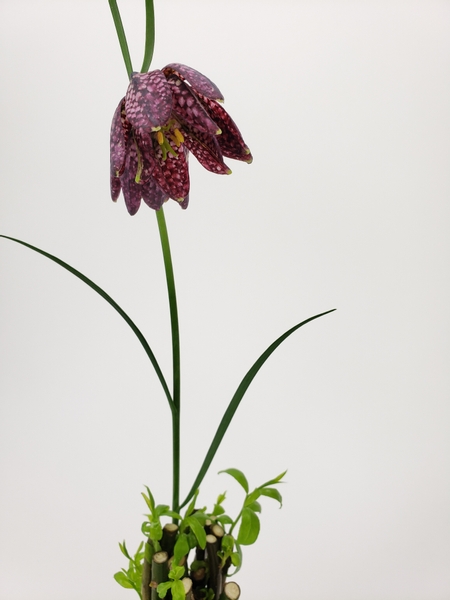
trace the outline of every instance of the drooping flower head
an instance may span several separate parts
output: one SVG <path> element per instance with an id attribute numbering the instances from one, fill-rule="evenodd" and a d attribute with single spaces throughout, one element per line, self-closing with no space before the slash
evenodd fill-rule
<path id="1" fill-rule="evenodd" d="M 110 140 L 111 176 L 111 198 L 116 201 L 122 189 L 128 211 L 132 216 L 136 213 L 142 200 L 156 211 L 170 198 L 177 200 L 182 208 L 187 208 L 189 200 L 189 186 L 188 155 L 190 151 L 206 169 L 217 174 L 230 174 L 230 170 L 224 162 L 224 157 L 252 163 L 252 156 L 233 120 L 219 103 L 224 98 L 216 85 L 198 71 L 181 64 L 169 64 L 162 70 L 133 74 L 125 97 L 120 102 L 113 117 Z"/>

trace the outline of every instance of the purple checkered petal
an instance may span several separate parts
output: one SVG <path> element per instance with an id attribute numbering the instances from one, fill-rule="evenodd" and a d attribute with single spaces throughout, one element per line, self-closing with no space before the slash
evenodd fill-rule
<path id="1" fill-rule="evenodd" d="M 168 84 L 170 85 L 174 102 L 173 109 L 173 113 L 177 120 L 193 129 L 201 131 L 210 135 L 216 135 L 221 131 L 216 123 L 211 119 L 203 106 L 189 87 L 175 75 L 170 75 L 168 79 Z"/>
<path id="2" fill-rule="evenodd" d="M 153 143 L 151 135 L 142 131 L 135 131 L 134 134 L 137 146 L 138 146 L 142 163 L 142 168 L 139 179 L 141 183 L 147 183 L 150 179 L 156 164 L 156 158 L 153 147 Z"/>
<path id="3" fill-rule="evenodd" d="M 142 186 L 138 184 L 132 179 L 127 178 L 127 179 L 122 181 L 122 189 L 125 202 L 128 211 L 131 216 L 137 213 L 140 206 L 142 193 Z"/>
<path id="4" fill-rule="evenodd" d="M 110 135 L 110 168 L 112 176 L 117 176 L 123 172 L 125 162 L 127 141 L 130 135 L 131 127 L 126 119 L 125 112 L 125 98 L 123 98 L 117 107 L 113 117 Z"/>
<path id="5" fill-rule="evenodd" d="M 203 167 L 212 172 L 218 174 L 230 174 L 231 172 L 228 166 L 224 163 L 221 150 L 216 137 L 209 136 L 205 134 L 200 134 L 198 131 L 193 134 L 185 132 L 185 146 L 197 159 Z"/>
<path id="6" fill-rule="evenodd" d="M 135 181 L 138 165 L 137 151 L 134 139 L 129 139 L 127 146 L 127 153 L 124 172 L 120 177 L 120 180 L 123 194 L 127 209 L 130 215 L 135 215 L 140 206 L 142 194 L 142 184 L 137 183 Z"/>
<path id="7" fill-rule="evenodd" d="M 110 185 L 111 197 L 114 202 L 116 202 L 120 194 L 121 186 L 120 180 L 119 177 L 116 177 L 112 175 L 110 177 Z"/>
<path id="8" fill-rule="evenodd" d="M 162 190 L 157 184 L 155 180 L 152 177 L 148 182 L 142 185 L 142 198 L 147 205 L 151 208 L 155 210 L 159 210 L 165 201 L 169 200 L 169 195 Z"/>
<path id="9" fill-rule="evenodd" d="M 222 132 L 217 138 L 223 154 L 226 157 L 251 163 L 253 159 L 249 149 L 245 143 L 239 130 L 234 122 L 222 106 L 213 100 L 199 94 L 198 96 L 210 116 L 217 124 L 220 128 Z"/>
<path id="10" fill-rule="evenodd" d="M 184 201 L 179 202 L 179 204 L 182 209 L 186 209 L 188 207 L 189 201 L 189 194 L 182 200 Z"/>
<path id="11" fill-rule="evenodd" d="M 223 100 L 223 95 L 215 84 L 204 75 L 192 68 L 182 64 L 176 63 L 171 63 L 162 69 L 167 78 L 172 73 L 176 74 L 179 79 L 186 80 L 196 92 L 198 92 L 209 98 L 216 100 Z"/>
<path id="12" fill-rule="evenodd" d="M 177 154 L 176 157 L 169 153 L 164 160 L 159 144 L 155 141 L 154 145 L 157 164 L 152 175 L 159 187 L 172 198 L 178 201 L 185 198 L 189 192 L 190 184 L 188 166 L 186 158 L 186 153 L 183 145 L 177 146 L 172 140 L 168 139 L 171 146 Z"/>
<path id="13" fill-rule="evenodd" d="M 172 109 L 172 96 L 171 89 L 166 80 L 163 74 L 159 69 L 148 73 L 135 73 L 132 77 L 125 98 L 125 105 L 126 115 L 128 120 L 134 128 L 149 131 L 157 129 L 166 124 L 170 117 Z"/>

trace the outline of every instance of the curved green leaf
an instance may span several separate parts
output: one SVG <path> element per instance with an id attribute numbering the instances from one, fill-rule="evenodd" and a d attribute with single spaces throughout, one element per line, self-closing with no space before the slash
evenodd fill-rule
<path id="1" fill-rule="evenodd" d="M 157 587 L 157 592 L 159 597 L 164 599 L 166 595 L 169 590 L 173 585 L 173 581 L 169 581 L 171 582 L 164 582 L 160 583 Z"/>
<path id="2" fill-rule="evenodd" d="M 179 580 L 175 580 L 171 588 L 172 598 L 172 600 L 185 600 L 185 592 L 183 583 Z"/>
<path id="3" fill-rule="evenodd" d="M 293 333 L 301 327 L 312 321 L 336 310 L 332 309 L 311 317 L 294 326 L 274 341 L 257 360 L 252 366 L 242 380 L 230 402 L 220 423 L 203 463 L 195 480 L 185 500 L 181 505 L 182 508 L 190 499 L 202 481 L 212 461 L 232 419 L 244 395 L 257 373 L 273 352 Z"/>
<path id="4" fill-rule="evenodd" d="M 246 506 L 255 512 L 256 512 L 260 513 L 262 509 L 261 505 L 258 501 L 254 501 L 248 504 L 246 502 Z"/>
<path id="5" fill-rule="evenodd" d="M 280 509 L 282 505 L 282 497 L 279 491 L 275 488 L 264 488 L 260 490 L 261 494 L 261 495 L 272 498 L 272 499 L 277 500 L 280 504 Z"/>
<path id="6" fill-rule="evenodd" d="M 175 407 L 169 390 L 163 374 L 161 370 L 154 354 L 142 333 L 123 309 L 101 288 L 86 276 L 57 257 L 21 240 L 0 234 L 0 237 L 13 241 L 26 247 L 48 258 L 68 271 L 77 277 L 86 284 L 103 298 L 119 313 L 135 334 L 139 340 L 152 364 L 164 391 L 170 407 L 173 412 Z"/>
<path id="7" fill-rule="evenodd" d="M 246 493 L 247 495 L 249 491 L 249 489 L 248 482 L 243 472 L 237 469 L 233 468 L 230 468 L 225 470 L 219 471 L 219 475 L 221 473 L 226 473 L 230 475 L 242 486 Z"/>
<path id="8" fill-rule="evenodd" d="M 254 511 L 247 507 L 243 509 L 242 514 L 242 518 L 238 536 L 237 539 L 238 544 L 243 545 L 250 545 L 254 543 L 257 539 L 259 534 L 260 528 L 260 521 L 257 515 Z"/>
<path id="9" fill-rule="evenodd" d="M 189 554 L 190 548 L 188 540 L 186 534 L 180 533 L 178 537 L 174 547 L 174 561 L 173 561 L 175 565 L 179 565 L 182 558 L 188 554 Z"/>
<path id="10" fill-rule="evenodd" d="M 184 521 L 188 525 L 195 536 L 201 549 L 204 549 L 206 546 L 206 533 L 203 527 L 200 523 L 195 517 L 195 515 L 187 517 Z"/>
<path id="11" fill-rule="evenodd" d="M 265 487 L 279 483 L 280 483 L 281 479 L 284 477 L 287 472 L 287 470 L 285 470 L 285 471 L 276 477 L 266 482 L 258 487 L 258 489 L 265 488 Z"/>
<path id="12" fill-rule="evenodd" d="M 125 588 L 130 589 L 135 589 L 135 586 L 124 572 L 118 572 L 114 574 L 114 578 L 118 584 Z"/>
<path id="13" fill-rule="evenodd" d="M 235 542 L 236 548 L 236 552 L 232 552 L 231 559 L 232 563 L 236 568 L 232 573 L 228 572 L 228 577 L 233 576 L 237 573 L 238 573 L 242 566 L 243 558 L 241 546 L 240 547 L 239 543 Z"/>
<path id="14" fill-rule="evenodd" d="M 261 495 L 261 490 L 258 488 L 248 495 L 245 501 L 244 506 L 248 506 L 257 500 Z"/>

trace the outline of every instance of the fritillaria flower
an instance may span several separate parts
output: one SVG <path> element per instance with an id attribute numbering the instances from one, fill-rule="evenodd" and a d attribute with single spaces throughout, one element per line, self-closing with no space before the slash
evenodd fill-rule
<path id="1" fill-rule="evenodd" d="M 189 186 L 188 155 L 190 151 L 206 169 L 216 174 L 230 174 L 230 170 L 224 161 L 224 157 L 252 163 L 252 156 L 233 120 L 219 103 L 224 98 L 216 85 L 198 71 L 181 64 L 170 64 L 161 70 L 133 74 L 126 95 L 119 104 L 113 117 L 110 140 L 111 158 L 111 197 L 115 202 L 122 190 L 128 212 L 133 216 L 138 210 L 142 199 L 150 207 L 157 210 L 170 198 L 176 200 L 182 208 L 186 208 L 189 200 Z"/>

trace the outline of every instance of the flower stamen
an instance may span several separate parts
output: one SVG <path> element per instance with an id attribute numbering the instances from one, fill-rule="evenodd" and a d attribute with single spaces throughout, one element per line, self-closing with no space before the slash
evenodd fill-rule
<path id="1" fill-rule="evenodd" d="M 183 143 L 184 143 L 184 137 L 181 132 L 178 128 L 175 128 L 174 130 L 174 134 L 177 141 L 178 142 L 177 145 L 178 146 Z"/>

